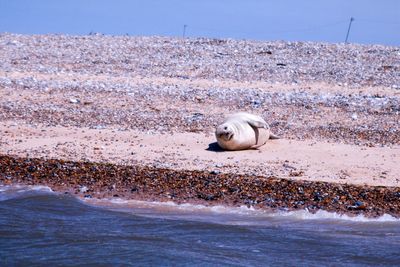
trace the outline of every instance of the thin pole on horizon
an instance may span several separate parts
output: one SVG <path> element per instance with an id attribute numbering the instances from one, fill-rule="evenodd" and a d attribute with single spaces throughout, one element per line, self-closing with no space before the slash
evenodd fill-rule
<path id="1" fill-rule="evenodd" d="M 352 18 L 351 16 L 348 29 L 345 40 L 345 44 L 349 43 L 348 42 L 348 39 L 352 23 L 354 20 L 353 16 Z"/>
<path id="2" fill-rule="evenodd" d="M 184 24 L 183 27 L 183 38 L 185 38 L 186 34 L 186 29 L 188 25 Z"/>

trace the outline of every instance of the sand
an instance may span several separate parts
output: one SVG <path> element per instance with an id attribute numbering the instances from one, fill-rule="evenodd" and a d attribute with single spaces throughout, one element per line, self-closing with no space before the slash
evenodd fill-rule
<path id="1" fill-rule="evenodd" d="M 111 129 L 96 129 L 72 127 L 45 127 L 41 125 L 18 124 L 14 122 L 4 122 L 0 129 L 2 143 L 0 154 L 16 155 L 22 157 L 29 157 L 97 162 L 106 162 L 121 165 L 132 165 L 137 164 L 177 170 L 202 170 L 276 177 L 299 180 L 334 182 L 334 183 L 399 187 L 400 183 L 398 174 L 400 170 L 399 162 L 400 146 L 395 146 L 390 148 L 374 147 L 357 147 L 346 144 L 337 144 L 310 140 L 302 141 L 283 139 L 270 141 L 259 149 L 229 152 L 220 150 L 217 145 L 213 133 L 206 134 L 200 133 L 176 133 L 172 134 L 146 133 L 135 130 L 120 131 Z"/>

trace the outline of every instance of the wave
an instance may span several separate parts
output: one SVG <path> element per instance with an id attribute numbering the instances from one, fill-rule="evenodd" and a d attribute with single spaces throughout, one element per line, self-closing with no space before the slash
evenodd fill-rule
<path id="1" fill-rule="evenodd" d="M 246 206 L 234 207 L 218 205 L 210 206 L 189 203 L 179 204 L 171 201 L 161 202 L 134 200 L 128 200 L 117 198 L 105 198 L 101 199 L 91 198 L 75 198 L 82 203 L 91 206 L 103 208 L 110 210 L 130 213 L 143 216 L 158 217 L 172 219 L 182 219 L 208 221 L 217 223 L 241 225 L 242 224 L 262 225 L 266 221 L 282 221 L 286 220 L 293 221 L 305 221 L 309 220 L 320 221 L 364 222 L 368 223 L 381 222 L 391 222 L 400 223 L 400 219 L 387 214 L 376 218 L 371 218 L 360 215 L 355 216 L 320 210 L 314 213 L 307 210 L 286 211 L 282 210 L 275 211 L 269 210 L 256 209 Z M 21 185 L 0 185 L 0 201 L 15 199 L 39 195 L 58 194 L 49 187 L 37 185 L 33 186 Z"/>
<path id="2" fill-rule="evenodd" d="M 0 185 L 0 201 L 3 201 L 13 199 L 17 199 L 22 197 L 26 197 L 28 196 L 45 194 L 54 193 L 54 192 L 50 187 L 46 186 L 36 185 L 32 186 L 26 185 Z"/>
<path id="3" fill-rule="evenodd" d="M 226 217 L 228 214 L 230 218 L 237 218 L 230 223 L 239 224 L 248 224 L 249 222 L 253 224 L 260 224 L 264 219 L 281 220 L 285 219 L 294 220 L 332 220 L 341 221 L 364 222 L 400 222 L 400 219 L 387 214 L 375 218 L 371 218 L 361 215 L 354 216 L 321 210 L 314 213 L 307 210 L 285 211 L 276 211 L 256 209 L 247 206 L 233 207 L 217 205 L 215 206 L 207 206 L 203 205 L 186 203 L 182 204 L 178 204 L 171 201 L 165 202 L 159 202 L 121 199 L 117 198 L 111 199 L 83 199 L 84 202 L 88 204 L 125 212 L 131 212 L 143 215 L 160 212 L 163 217 L 170 217 L 175 218 L 204 216 L 209 217 L 218 215 L 222 218 L 213 221 L 223 221 L 226 223 Z"/>

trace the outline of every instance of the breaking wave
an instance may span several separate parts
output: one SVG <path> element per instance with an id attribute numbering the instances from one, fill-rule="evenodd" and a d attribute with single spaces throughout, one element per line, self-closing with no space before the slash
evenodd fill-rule
<path id="1" fill-rule="evenodd" d="M 84 202 L 88 204 L 125 212 L 130 212 L 142 215 L 155 214 L 160 214 L 164 217 L 181 219 L 187 217 L 188 219 L 199 218 L 210 219 L 215 222 L 221 222 L 231 224 L 261 224 L 265 220 L 332 220 L 362 222 L 400 222 L 400 219 L 387 214 L 375 218 L 371 218 L 361 215 L 354 216 L 321 210 L 314 213 L 307 210 L 287 211 L 276 211 L 255 209 L 251 207 L 244 206 L 236 207 L 231 207 L 218 205 L 214 206 L 207 206 L 203 205 L 186 203 L 182 204 L 177 204 L 171 201 L 165 202 L 160 202 L 133 200 L 127 200 L 116 198 L 111 199 L 83 199 Z M 229 221 L 225 220 L 228 217 L 232 219 Z"/>

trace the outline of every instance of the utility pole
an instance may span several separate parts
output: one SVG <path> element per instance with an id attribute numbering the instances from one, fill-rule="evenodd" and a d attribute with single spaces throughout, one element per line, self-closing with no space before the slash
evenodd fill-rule
<path id="1" fill-rule="evenodd" d="M 183 26 L 183 38 L 185 38 L 186 34 L 186 30 L 187 26 L 185 23 Z"/>
<path id="2" fill-rule="evenodd" d="M 354 20 L 353 16 L 352 18 L 351 16 L 348 29 L 345 41 L 345 45 L 346 44 L 348 43 L 348 39 L 352 23 Z"/>

